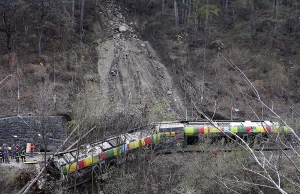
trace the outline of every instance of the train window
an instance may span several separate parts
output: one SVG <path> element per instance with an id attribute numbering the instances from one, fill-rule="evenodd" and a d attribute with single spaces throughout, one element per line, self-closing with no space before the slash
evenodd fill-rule
<path id="1" fill-rule="evenodd" d="M 108 142 L 104 142 L 100 145 L 103 150 L 106 150 L 112 147 Z"/>
<path id="2" fill-rule="evenodd" d="M 101 151 L 101 147 L 98 145 L 96 146 L 94 146 L 92 150 L 93 151 Z"/>
<path id="3" fill-rule="evenodd" d="M 78 160 L 79 160 L 83 159 L 87 157 L 87 155 L 80 152 L 78 154 Z"/>
<path id="4" fill-rule="evenodd" d="M 76 160 L 76 159 L 80 160 L 86 157 L 86 154 L 83 154 L 83 153 L 79 151 L 79 152 L 76 150 L 72 151 L 74 152 L 67 153 L 66 152 L 65 157 L 69 159 L 69 162 L 72 162 Z"/>
<path id="5" fill-rule="evenodd" d="M 74 157 L 69 153 L 65 153 L 63 156 L 63 158 L 61 158 L 60 157 L 59 162 L 62 162 L 61 159 L 64 159 L 66 163 L 70 163 L 74 161 Z"/>
<path id="6" fill-rule="evenodd" d="M 117 146 L 117 139 L 112 139 L 108 141 L 110 145 L 111 144 L 113 147 Z"/>
<path id="7" fill-rule="evenodd" d="M 128 134 L 124 134 L 120 136 L 122 137 L 121 138 L 122 142 L 127 143 L 129 143 L 131 139 L 129 135 Z"/>
<path id="8" fill-rule="evenodd" d="M 59 158 L 58 161 L 59 165 L 62 166 L 66 165 L 68 163 L 63 159 L 65 158 Z"/>

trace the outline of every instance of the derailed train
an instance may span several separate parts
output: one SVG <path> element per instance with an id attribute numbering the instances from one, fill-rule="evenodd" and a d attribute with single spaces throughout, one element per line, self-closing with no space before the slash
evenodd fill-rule
<path id="1" fill-rule="evenodd" d="M 261 147 L 263 137 L 271 134 L 289 136 L 291 133 L 291 129 L 286 126 L 280 126 L 277 122 L 263 121 L 217 121 L 213 123 L 207 122 L 167 122 L 156 124 L 155 130 L 151 129 L 151 130 L 132 133 L 126 133 L 103 140 L 83 145 L 78 149 L 74 149 L 66 152 L 56 153 L 49 161 L 50 165 L 58 172 L 63 180 L 67 180 L 68 188 L 72 188 L 76 185 L 79 185 L 91 179 L 91 171 L 101 177 L 103 172 L 104 166 L 110 161 L 114 160 L 116 157 L 141 147 L 149 146 L 153 146 L 157 148 L 161 147 L 171 149 L 179 149 L 183 150 L 190 144 L 195 144 L 203 137 L 207 137 L 212 139 L 217 138 L 225 138 L 232 139 L 237 137 L 237 136 L 246 141 L 249 139 L 255 139 Z M 170 145 L 176 145 L 174 147 Z"/>
<path id="2" fill-rule="evenodd" d="M 241 139 L 245 141 L 251 140 L 255 145 L 251 144 L 257 148 L 258 144 L 262 145 L 262 141 L 266 139 L 271 136 L 278 135 L 285 136 L 285 139 L 289 141 L 292 139 L 291 132 L 292 132 L 290 128 L 286 126 L 281 126 L 278 122 L 264 121 L 217 121 L 213 122 L 198 122 L 170 123 L 162 123 L 156 127 L 156 131 L 162 133 L 168 132 L 170 136 L 174 136 L 178 141 L 183 140 L 183 144 L 177 144 L 184 147 L 185 147 L 189 144 L 193 144 L 198 143 L 200 139 L 207 138 L 211 140 L 222 139 L 228 140 L 237 139 Z"/>
<path id="3" fill-rule="evenodd" d="M 91 171 L 94 176 L 101 178 L 105 170 L 107 164 L 115 162 L 116 157 L 122 154 L 129 152 L 138 148 L 150 145 L 154 145 L 161 141 L 163 134 L 146 135 L 150 132 L 146 132 L 141 132 L 120 134 L 116 136 L 103 140 L 83 145 L 78 149 L 74 149 L 64 152 L 55 153 L 52 157 L 48 159 L 48 163 L 49 169 L 47 173 L 52 177 L 58 178 L 67 183 L 66 189 L 69 189 L 79 185 L 88 181 L 91 179 Z M 44 184 L 41 182 L 41 186 Z M 148 135 L 145 137 L 141 136 Z"/>

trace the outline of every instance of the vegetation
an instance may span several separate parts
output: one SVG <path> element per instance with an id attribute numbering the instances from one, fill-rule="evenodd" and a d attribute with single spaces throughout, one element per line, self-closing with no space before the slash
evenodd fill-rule
<path id="1" fill-rule="evenodd" d="M 221 53 L 243 70 L 262 93 L 268 93 L 266 101 L 275 102 L 274 95 L 286 104 L 277 106 L 277 111 L 286 112 L 285 106 L 291 106 L 299 101 L 298 95 L 299 91 L 298 65 L 299 57 L 298 49 L 299 25 L 299 3 L 295 0 L 277 1 L 229 0 L 186 0 L 182 1 L 166 0 L 139 1 L 125 0 L 114 2 L 124 8 L 123 13 L 128 21 L 133 21 L 132 27 L 146 39 L 150 41 L 161 56 L 165 65 L 173 75 L 176 87 L 180 90 L 185 102 L 194 97 L 198 98 L 203 97 L 202 105 L 207 108 L 206 112 L 212 112 L 215 100 L 219 102 L 219 114 L 228 119 L 228 109 L 231 105 L 241 107 L 247 117 L 252 118 L 253 114 L 247 111 L 248 107 L 243 107 L 244 101 L 248 101 L 252 98 L 243 99 L 236 87 L 244 88 L 239 77 L 228 65 L 224 58 L 219 55 Z M 97 68 L 87 64 L 96 63 L 95 47 L 98 39 L 103 40 L 112 35 L 104 30 L 107 25 L 106 6 L 101 0 L 95 1 L 33 1 L 29 2 L 17 1 L 1 1 L 1 12 L 3 19 L 0 24 L 1 42 L 0 49 L 1 55 L 1 78 L 11 75 L 1 86 L 2 103 L 6 108 L 2 114 L 7 116 L 19 111 L 24 114 L 33 110 L 35 96 L 38 89 L 31 86 L 37 82 L 47 82 L 55 84 L 57 106 L 63 109 L 56 109 L 56 113 L 66 114 L 76 117 L 70 108 L 77 95 L 89 84 L 88 80 L 97 80 Z M 17 108 L 17 93 L 18 89 L 21 100 Z M 260 110 L 261 106 L 251 105 L 256 112 Z M 189 107 L 189 103 L 185 103 L 191 114 L 196 114 Z M 245 90 L 244 97 L 252 94 Z M 184 82 L 189 79 L 189 88 Z M 219 101 L 219 97 L 224 98 L 223 102 Z M 96 31 L 95 25 L 101 26 Z"/>
<path id="2" fill-rule="evenodd" d="M 140 1 L 136 2 L 128 0 L 125 2 L 142 16 L 141 22 L 147 22 L 146 29 L 143 33 L 145 37 L 150 39 L 159 51 L 170 71 L 179 76 L 179 80 L 185 80 L 186 76 L 193 77 L 191 81 L 194 85 L 194 91 L 187 96 L 202 96 L 211 99 L 205 106 L 211 107 L 215 99 L 220 103 L 219 96 L 225 97 L 224 103 L 219 104 L 220 110 L 224 110 L 234 100 L 234 106 L 244 106 L 238 101 L 243 101 L 239 91 L 233 88 L 239 87 L 243 89 L 236 72 L 232 72 L 226 61 L 218 54 L 221 53 L 243 70 L 264 95 L 268 91 L 269 96 L 265 96 L 266 101 L 274 101 L 274 95 L 288 104 L 297 103 L 299 98 L 295 96 L 298 82 L 293 78 L 297 72 L 292 69 L 298 66 L 299 52 L 297 54 L 299 26 L 299 3 L 295 1 L 254 1 L 238 0 L 232 1 L 222 0 L 196 1 L 192 0 L 178 1 L 150 1 L 151 3 Z M 216 65 L 220 66 L 220 73 L 216 74 Z M 247 95 L 251 95 L 248 90 L 242 92 Z M 169 47 L 165 47 L 165 42 L 171 43 Z M 259 112 L 259 107 L 252 106 L 255 110 Z M 212 87 L 216 91 L 209 91 Z M 178 46 L 173 46 L 175 41 Z M 252 98 L 246 98 L 247 102 Z M 246 106 L 242 110 L 248 110 Z M 230 98 L 225 96 L 230 94 Z"/>
<path id="3" fill-rule="evenodd" d="M 21 169 L 21 171 L 18 167 L 8 166 L 1 165 L 0 167 L 1 183 L 1 193 L 5 194 L 12 193 L 18 193 L 18 191 L 32 179 L 34 175 L 34 170 L 30 168 L 26 169 Z"/>

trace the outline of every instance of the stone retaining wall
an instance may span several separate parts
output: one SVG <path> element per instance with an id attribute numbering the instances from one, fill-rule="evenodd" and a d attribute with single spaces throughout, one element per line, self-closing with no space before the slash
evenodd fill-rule
<path id="1" fill-rule="evenodd" d="M 27 143 L 34 143 L 36 148 L 35 151 L 40 151 L 44 149 L 47 144 L 47 150 L 52 151 L 56 151 L 55 149 L 59 147 L 66 137 L 65 126 L 66 121 L 65 117 L 61 116 L 45 116 L 43 117 L 39 116 L 18 116 L 14 117 L 0 118 L 0 147 L 5 142 L 10 146 L 19 142 L 23 148 Z"/>

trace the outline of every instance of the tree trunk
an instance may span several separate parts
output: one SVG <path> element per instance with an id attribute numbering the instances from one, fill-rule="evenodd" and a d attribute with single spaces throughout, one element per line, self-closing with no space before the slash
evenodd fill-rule
<path id="1" fill-rule="evenodd" d="M 182 7 L 182 24 L 186 23 L 185 22 L 186 14 L 185 16 L 186 11 L 185 13 L 186 10 L 185 7 Z M 185 1 L 187 0 L 182 0 L 182 4 L 183 4 L 187 3 Z"/>
<path id="2" fill-rule="evenodd" d="M 186 25 L 188 31 L 190 21 L 191 13 L 192 9 L 191 11 L 191 0 L 188 0 L 188 11 L 187 24 Z"/>
<path id="3" fill-rule="evenodd" d="M 251 12 L 253 15 L 254 9 L 254 0 L 252 0 L 250 1 L 251 5 Z"/>
<path id="4" fill-rule="evenodd" d="M 39 62 L 41 60 L 42 50 L 42 30 L 40 30 L 39 33 L 38 49 L 38 54 Z"/>
<path id="5" fill-rule="evenodd" d="M 81 0 L 81 5 L 80 20 L 80 34 L 84 33 L 83 32 L 83 22 L 84 10 L 84 6 L 85 0 Z"/>
<path id="6" fill-rule="evenodd" d="M 74 17 L 75 13 L 74 15 L 75 11 L 75 0 L 72 0 L 71 14 L 71 18 L 70 29 L 73 30 L 74 30 Z"/>
<path id="7" fill-rule="evenodd" d="M 279 0 L 274 0 L 275 8 L 275 16 L 274 20 L 275 18 L 274 31 L 274 35 L 278 34 L 277 33 L 278 21 L 279 12 L 279 8 L 280 4 L 279 6 Z"/>
<path id="8" fill-rule="evenodd" d="M 206 34 L 207 32 L 208 22 L 209 16 L 208 5 L 209 7 L 209 2 L 210 1 L 206 0 L 206 9 L 205 13 L 206 11 L 205 16 L 205 27 L 204 30 Z"/>
<path id="9" fill-rule="evenodd" d="M 6 35 L 6 45 L 8 52 L 9 53 L 11 49 L 11 29 L 9 24 L 8 23 L 7 18 L 6 20 L 6 15 L 3 15 L 3 22 L 5 26 L 5 29 L 2 31 L 5 31 Z"/>
<path id="10" fill-rule="evenodd" d="M 178 11 L 178 7 L 177 2 L 178 1 L 174 0 L 174 9 L 175 19 L 175 23 L 176 33 L 180 32 L 179 31 L 179 22 Z"/>
<path id="11" fill-rule="evenodd" d="M 196 0 L 194 0 L 194 3 L 192 3 L 196 6 L 195 7 L 194 13 L 195 11 L 194 23 L 195 37 L 199 36 L 198 35 L 199 20 L 198 17 L 198 1 Z"/>
<path id="12" fill-rule="evenodd" d="M 165 4 L 165 0 L 162 0 L 162 13 L 164 13 Z"/>
<path id="13" fill-rule="evenodd" d="M 256 16 L 254 12 L 255 12 L 254 5 L 254 0 L 251 0 L 250 4 L 251 3 L 250 7 L 251 5 L 251 16 L 250 14 L 251 22 L 250 29 L 251 39 L 252 41 L 252 35 L 253 35 L 255 30 L 255 26 Z"/>

